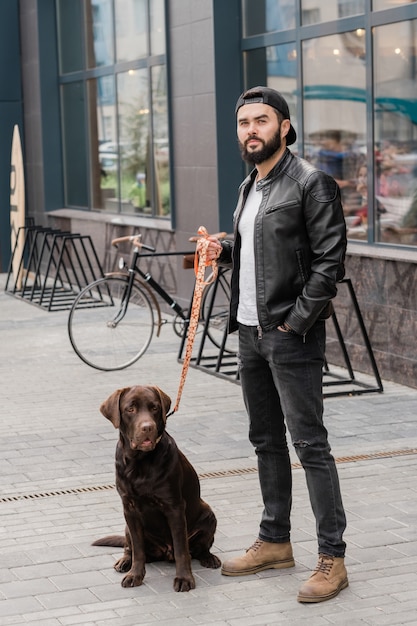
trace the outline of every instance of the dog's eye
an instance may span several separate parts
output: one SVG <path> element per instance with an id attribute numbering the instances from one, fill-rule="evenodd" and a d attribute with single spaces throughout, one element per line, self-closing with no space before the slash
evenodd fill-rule
<path id="1" fill-rule="evenodd" d="M 128 406 L 126 410 L 127 410 L 127 412 L 131 413 L 135 411 L 135 407 L 132 405 L 133 406 Z"/>

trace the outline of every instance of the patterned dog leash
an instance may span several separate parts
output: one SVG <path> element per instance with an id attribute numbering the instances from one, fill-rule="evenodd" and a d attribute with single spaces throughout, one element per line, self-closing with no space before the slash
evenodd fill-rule
<path id="1" fill-rule="evenodd" d="M 208 232 L 204 226 L 200 226 L 197 232 L 197 236 L 190 238 L 190 241 L 200 241 L 200 250 L 195 252 L 194 263 L 194 268 L 196 279 L 190 316 L 188 328 L 187 340 L 185 352 L 177 397 L 175 405 L 167 417 L 175 413 L 178 409 L 191 359 L 194 341 L 199 321 L 202 295 L 205 287 L 216 280 L 218 271 L 217 260 L 207 261 L 207 250 L 210 242 Z M 212 269 L 212 273 L 209 280 L 205 280 L 205 270 L 209 265 Z M 217 233 L 217 237 L 224 237 L 227 233 Z"/>

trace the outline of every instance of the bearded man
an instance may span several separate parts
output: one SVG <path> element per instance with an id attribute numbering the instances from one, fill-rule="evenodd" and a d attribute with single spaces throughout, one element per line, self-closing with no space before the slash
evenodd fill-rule
<path id="1" fill-rule="evenodd" d="M 333 178 L 292 153 L 287 147 L 296 142 L 296 133 L 291 123 L 288 104 L 280 93 L 262 85 L 243 92 L 236 104 L 237 135 L 243 159 L 255 167 L 242 184 L 234 217 L 234 239 L 221 241 L 212 236 L 208 251 L 209 258 L 232 268 L 229 330 L 239 332 L 239 370 L 243 396 L 249 419 L 249 438 L 257 454 L 260 485 L 264 506 L 257 538 L 244 554 L 224 561 L 221 574 L 229 576 L 249 575 L 270 568 L 280 569 L 295 566 L 290 538 L 290 517 L 292 501 L 292 473 L 286 433 L 287 429 L 305 473 L 311 506 L 315 517 L 318 546 L 318 564 L 311 576 L 300 588 L 297 599 L 301 602 L 320 602 L 334 597 L 349 585 L 344 560 L 346 544 L 343 539 L 346 523 L 337 470 L 323 421 L 323 368 L 325 360 L 325 321 L 332 313 L 332 301 L 337 291 L 336 284 L 343 278 L 346 246 L 346 229 L 338 185 Z"/>

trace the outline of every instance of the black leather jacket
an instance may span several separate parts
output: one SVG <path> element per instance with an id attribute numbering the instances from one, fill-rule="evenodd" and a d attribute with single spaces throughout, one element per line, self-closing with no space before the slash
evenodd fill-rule
<path id="1" fill-rule="evenodd" d="M 336 283 L 344 278 L 344 262 L 346 247 L 346 227 L 340 197 L 340 190 L 334 179 L 286 149 L 282 158 L 266 177 L 257 184 L 257 189 L 263 192 L 261 204 L 255 222 L 254 242 L 255 250 L 256 294 L 259 322 L 262 329 L 268 331 L 285 322 L 298 334 L 305 335 L 317 320 L 329 317 L 333 311 L 331 300 L 337 293 Z M 237 312 L 239 295 L 240 239 L 238 224 L 250 187 L 256 176 L 256 169 L 240 185 L 238 204 L 234 216 L 234 241 L 226 240 L 222 242 L 223 249 L 219 259 L 219 264 L 232 267 L 229 331 L 237 330 Z"/>

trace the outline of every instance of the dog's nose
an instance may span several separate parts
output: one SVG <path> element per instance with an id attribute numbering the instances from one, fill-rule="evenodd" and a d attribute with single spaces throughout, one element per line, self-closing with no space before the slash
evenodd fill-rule
<path id="1" fill-rule="evenodd" d="M 147 433 L 151 432 L 154 428 L 154 424 L 151 422 L 146 422 L 141 425 L 141 430 L 143 433 Z"/>

